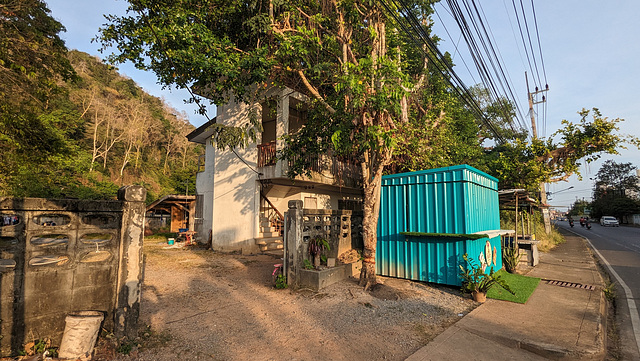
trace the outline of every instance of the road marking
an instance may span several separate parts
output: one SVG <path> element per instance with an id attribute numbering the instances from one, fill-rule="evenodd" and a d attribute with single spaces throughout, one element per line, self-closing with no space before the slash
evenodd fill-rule
<path id="1" fill-rule="evenodd" d="M 620 247 L 636 253 L 640 253 L 640 246 L 635 244 L 630 244 L 632 245 L 620 243 L 616 241 L 612 240 L 608 240 L 608 242 L 610 242 Z M 605 237 L 601 235 L 591 231 L 587 232 L 594 236 L 596 236 L 603 239 L 607 239 Z M 563 229 L 566 229 L 584 238 L 585 236 L 575 231 L 563 227 Z"/>
<path id="2" fill-rule="evenodd" d="M 638 350 L 640 353 L 640 319 L 637 307 L 632 293 L 630 288 L 626 284 L 601 253 L 596 249 L 588 238 L 573 231 L 569 230 L 571 232 L 585 239 L 598 256 L 605 264 L 609 270 L 611 274 L 613 274 L 616 279 L 623 288 L 624 289 L 630 316 L 635 339 Z"/>

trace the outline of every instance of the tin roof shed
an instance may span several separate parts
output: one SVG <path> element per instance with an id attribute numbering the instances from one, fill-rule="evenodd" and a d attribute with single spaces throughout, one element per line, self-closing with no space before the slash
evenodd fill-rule
<path id="1" fill-rule="evenodd" d="M 376 259 L 377 273 L 381 275 L 454 285 L 460 285 L 458 265 L 464 264 L 462 257 L 465 252 L 478 261 L 480 253 L 487 264 L 498 269 L 502 268 L 501 245 L 499 231 L 500 226 L 497 179 L 468 165 L 450 167 L 384 176 L 382 180 L 380 216 L 378 226 L 378 239 Z M 488 235 L 482 238 L 467 236 L 474 233 Z"/>

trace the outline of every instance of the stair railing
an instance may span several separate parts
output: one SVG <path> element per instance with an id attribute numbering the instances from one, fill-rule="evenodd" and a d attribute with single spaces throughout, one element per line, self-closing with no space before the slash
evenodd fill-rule
<path id="1" fill-rule="evenodd" d="M 271 227 L 273 227 L 280 236 L 283 236 L 284 226 L 284 217 L 271 202 L 261 191 L 260 194 L 261 199 L 260 206 L 260 211 L 264 217 L 265 217 L 269 220 Z"/>

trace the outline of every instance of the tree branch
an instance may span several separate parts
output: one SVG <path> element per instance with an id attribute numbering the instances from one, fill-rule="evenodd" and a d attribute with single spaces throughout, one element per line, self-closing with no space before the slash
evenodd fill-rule
<path id="1" fill-rule="evenodd" d="M 298 70 L 297 72 L 301 79 L 303 83 L 308 90 L 313 96 L 315 98 L 332 114 L 336 114 L 336 110 L 331 107 L 324 99 L 320 94 L 316 88 L 310 83 L 302 71 L 303 70 Z"/>

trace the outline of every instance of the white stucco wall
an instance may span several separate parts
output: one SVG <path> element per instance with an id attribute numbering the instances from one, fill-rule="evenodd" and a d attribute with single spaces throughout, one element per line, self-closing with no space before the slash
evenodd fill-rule
<path id="1" fill-rule="evenodd" d="M 212 176 L 212 232 L 214 249 L 227 251 L 240 250 L 252 252 L 259 250 L 254 239 L 257 235 L 259 200 L 259 192 L 257 180 L 257 175 L 254 171 L 257 165 L 257 146 L 254 142 L 244 149 L 239 149 L 235 151 L 214 149 L 212 159 L 214 164 Z M 239 126 L 247 123 L 251 110 L 259 112 L 259 105 L 249 106 L 242 103 L 237 103 L 232 100 L 228 104 L 218 107 L 217 123 L 232 126 Z"/>
<path id="2" fill-rule="evenodd" d="M 209 161 L 215 157 L 215 150 L 209 140 L 205 143 L 205 167 L 204 171 L 196 174 L 196 193 L 203 195 L 202 214 L 202 224 L 201 233 L 199 235 L 202 242 L 207 242 L 210 230 L 212 229 L 213 208 L 214 190 L 214 176 L 215 162 Z"/>
<path id="3" fill-rule="evenodd" d="M 254 243 L 259 234 L 260 185 L 258 175 L 254 170 L 258 170 L 257 165 L 258 155 L 257 144 L 261 144 L 261 138 L 244 149 L 236 149 L 237 155 L 230 151 L 217 150 L 208 139 L 206 146 L 205 170 L 197 175 L 196 182 L 198 193 L 204 195 L 203 212 L 203 238 L 208 236 L 209 229 L 212 229 L 212 245 L 215 250 L 229 251 L 240 250 L 251 252 L 258 251 L 259 247 Z M 338 209 L 338 200 L 345 197 L 338 191 L 316 192 L 296 186 L 278 186 L 269 193 L 269 198 L 281 213 L 287 212 L 288 200 L 302 200 L 306 197 L 316 197 L 318 208 Z M 260 120 L 261 108 L 259 102 L 251 106 L 231 100 L 230 102 L 217 108 L 216 123 L 231 126 L 238 126 L 246 124 L 250 114 L 253 110 Z M 291 96 L 304 101 L 304 96 L 289 89 L 276 89 L 267 97 L 276 97 L 278 101 L 276 132 L 277 148 L 282 149 L 284 142 L 281 137 L 288 132 L 289 102 Z M 279 162 L 274 166 L 261 168 L 263 179 L 283 177 L 286 171 L 286 164 Z"/>

